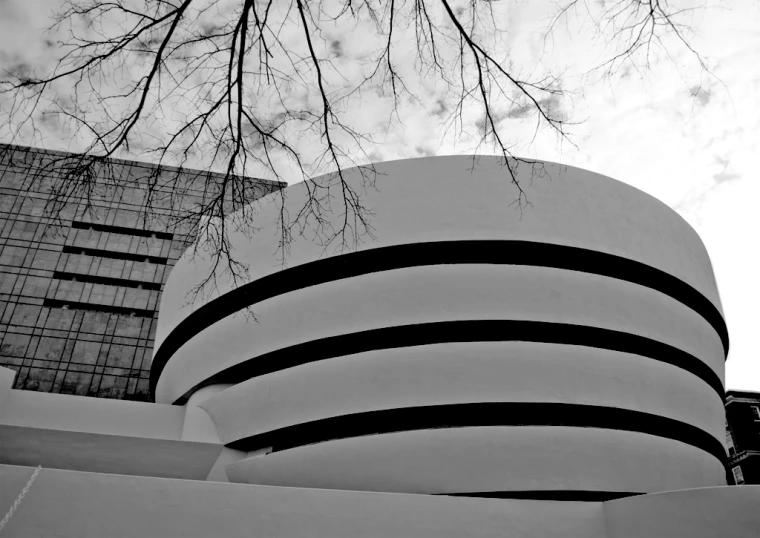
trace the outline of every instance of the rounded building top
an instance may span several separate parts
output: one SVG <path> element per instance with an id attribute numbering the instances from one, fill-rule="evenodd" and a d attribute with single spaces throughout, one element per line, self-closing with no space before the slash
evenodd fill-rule
<path id="1" fill-rule="evenodd" d="M 389 257 L 414 258 L 443 255 L 440 251 L 478 241 L 477 262 L 460 261 L 456 263 L 506 263 L 520 265 L 539 265 L 594 272 L 627 280 L 648 279 L 648 286 L 689 296 L 718 325 L 722 324 L 720 302 L 708 254 L 697 233 L 670 207 L 636 188 L 596 173 L 553 163 L 514 163 L 516 173 L 529 205 L 517 207 L 518 192 L 501 157 L 448 156 L 394 161 L 377 164 L 376 186 L 364 185 L 358 169 L 347 170 L 344 177 L 362 197 L 361 203 L 369 216 L 370 236 L 349 214 L 348 227 L 357 227 L 361 240 L 355 249 L 363 252 L 400 245 L 417 245 L 406 250 L 384 251 L 368 263 L 387 265 Z M 231 302 L 223 297 L 184 308 L 188 294 L 211 270 L 211 261 L 189 251 L 175 265 L 165 286 L 161 303 L 151 383 L 156 390 L 157 401 L 174 401 L 200 382 L 191 365 L 175 367 L 171 374 L 188 380 L 168 379 L 166 365 L 173 355 L 220 316 L 219 305 Z M 250 238 L 237 231 L 230 234 L 235 258 L 248 265 L 252 283 L 281 271 L 279 260 L 281 198 L 277 192 L 259 201 L 254 222 L 259 230 Z M 303 235 L 294 234 L 287 260 L 288 270 L 342 253 L 313 239 L 315 221 L 307 219 Z M 319 191 L 327 229 L 339 230 L 343 225 L 344 209 L 340 185 L 332 180 L 330 189 Z M 298 184 L 286 189 L 283 208 L 291 220 L 302 210 L 308 198 L 306 185 Z M 309 278 L 326 281 L 344 277 L 329 274 L 340 269 L 338 265 L 322 265 L 309 271 Z M 232 282 L 219 281 L 219 296 L 232 290 Z M 508 261 L 488 262 L 488 256 L 512 258 Z M 238 294 L 233 311 L 242 308 Z M 588 251 L 591 256 L 576 256 L 579 251 Z M 720 334 L 727 347 L 727 335 Z M 425 265 L 418 259 L 410 264 Z"/>

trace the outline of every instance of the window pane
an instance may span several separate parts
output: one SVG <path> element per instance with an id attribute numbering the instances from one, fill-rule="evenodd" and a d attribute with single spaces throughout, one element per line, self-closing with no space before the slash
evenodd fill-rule
<path id="1" fill-rule="evenodd" d="M 72 362 L 86 364 L 96 364 L 101 345 L 99 342 L 77 341 L 75 345 L 72 360 Z"/>
<path id="2" fill-rule="evenodd" d="M 60 338 L 41 337 L 35 353 L 35 358 L 53 361 L 60 361 L 63 354 L 63 351 L 65 340 Z"/>
<path id="3" fill-rule="evenodd" d="M 66 331 L 70 330 L 75 315 L 75 311 L 61 308 L 51 308 L 48 315 L 45 327 L 49 329 L 62 330 Z"/>
<path id="4" fill-rule="evenodd" d="M 737 466 L 732 469 L 733 474 L 736 484 L 744 484 L 744 480 L 742 471 L 740 467 L 741 466 Z"/>
<path id="5" fill-rule="evenodd" d="M 98 334 L 102 335 L 106 333 L 107 324 L 110 316 L 110 314 L 102 312 L 89 311 L 85 313 L 80 330 L 81 332 L 85 332 L 93 334 Z"/>
<path id="6" fill-rule="evenodd" d="M 0 349 L 0 353 L 5 356 L 16 357 L 21 357 L 25 356 L 26 350 L 30 340 L 30 336 L 21 334 L 7 333 L 4 338 Z"/>
<path id="7" fill-rule="evenodd" d="M 35 326 L 41 310 L 41 307 L 36 305 L 32 305 L 16 304 L 10 323 L 12 325 L 31 326 Z"/>

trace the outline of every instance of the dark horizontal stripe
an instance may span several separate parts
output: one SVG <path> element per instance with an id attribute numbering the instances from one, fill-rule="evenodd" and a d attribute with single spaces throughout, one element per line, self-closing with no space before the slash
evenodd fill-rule
<path id="1" fill-rule="evenodd" d="M 664 343 L 634 334 L 594 327 L 559 323 L 517 320 L 460 320 L 406 325 L 382 328 L 329 337 L 306 342 L 280 349 L 243 361 L 212 376 L 192 388 L 174 403 L 182 406 L 196 390 L 208 385 L 224 383 L 239 383 L 251 378 L 326 359 L 378 350 L 447 343 L 520 341 L 584 346 L 636 354 L 675 366 L 701 379 L 711 387 L 723 401 L 724 390 L 720 379 L 710 367 L 689 353 Z"/>
<path id="2" fill-rule="evenodd" d="M 577 490 L 524 490 L 522 491 L 498 491 L 457 493 L 436 494 L 440 496 L 472 497 L 481 498 L 512 499 L 520 499 L 553 501 L 590 502 L 602 502 L 634 496 L 642 495 L 645 493 L 640 493 L 609 491 Z"/>
<path id="3" fill-rule="evenodd" d="M 156 264 L 167 265 L 168 258 L 156 256 L 151 256 L 132 253 L 120 252 L 101 249 L 89 248 L 68 245 L 63 247 L 62 252 L 70 254 L 89 255 L 87 256 L 113 259 L 117 259 L 129 261 L 146 262 Z"/>
<path id="4" fill-rule="evenodd" d="M 129 316 L 153 318 L 156 312 L 152 310 L 131 308 L 108 305 L 77 302 L 73 301 L 50 299 L 44 299 L 43 306 L 51 308 L 58 308 L 74 310 L 79 310 L 119 314 Z"/>
<path id="5" fill-rule="evenodd" d="M 236 450 L 253 451 L 270 447 L 275 452 L 328 441 L 372 435 L 421 430 L 478 427 L 558 426 L 584 428 L 597 428 L 642 433 L 685 443 L 711 454 L 724 465 L 727 456 L 720 441 L 702 429 L 677 420 L 642 412 L 616 408 L 576 404 L 519 402 L 489 402 L 485 403 L 466 403 L 398 408 L 357 413 L 327 418 L 286 427 L 237 440 L 225 446 Z"/>
<path id="6" fill-rule="evenodd" d="M 727 357 L 729 345 L 728 331 L 723 317 L 711 301 L 687 283 L 665 272 L 640 262 L 614 255 L 576 247 L 528 241 L 504 240 L 473 240 L 469 241 L 447 241 L 407 244 L 382 247 L 330 257 L 282 270 L 241 286 L 211 301 L 191 313 L 176 326 L 163 342 L 152 360 L 150 384 L 152 393 L 167 362 L 176 351 L 195 335 L 224 318 L 245 308 L 274 297 L 316 285 L 373 273 L 414 267 L 450 264 L 494 264 L 548 267 L 596 274 L 630 282 L 656 290 L 673 298 L 697 312 L 714 328 L 721 340 Z"/>
<path id="7" fill-rule="evenodd" d="M 161 287 L 160 283 L 149 282 L 119 278 L 107 277 L 77 273 L 58 271 L 54 271 L 53 278 L 61 280 L 74 281 L 132 288 L 160 291 Z"/>
<path id="8" fill-rule="evenodd" d="M 162 239 L 171 240 L 175 237 L 172 233 L 150 230 L 132 228 L 123 226 L 109 225 L 97 223 L 78 221 L 72 221 L 71 228 L 80 229 L 122 234 L 141 237 Z"/>

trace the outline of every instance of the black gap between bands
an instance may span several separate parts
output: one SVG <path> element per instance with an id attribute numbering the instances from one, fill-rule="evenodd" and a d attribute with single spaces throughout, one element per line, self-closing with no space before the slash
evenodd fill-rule
<path id="1" fill-rule="evenodd" d="M 303 264 L 271 274 L 239 287 L 209 302 L 190 314 L 173 329 L 156 352 L 151 365 L 150 388 L 153 398 L 158 380 L 168 361 L 176 351 L 197 334 L 224 318 L 245 308 L 274 297 L 316 285 L 373 273 L 414 267 L 453 264 L 487 264 L 547 267 L 582 272 L 610 277 L 644 286 L 668 295 L 700 314 L 715 330 L 720 338 L 727 358 L 729 346 L 728 330 L 722 316 L 713 303 L 693 287 L 676 277 L 643 263 L 619 256 L 582 248 L 539 242 L 515 240 L 459 240 L 406 244 L 381 247 L 335 256 Z"/>
<path id="2" fill-rule="evenodd" d="M 236 384 L 255 377 L 323 360 L 377 350 L 450 343 L 518 341 L 581 346 L 630 353 L 675 366 L 699 378 L 710 386 L 724 402 L 725 396 L 721 380 L 709 366 L 696 357 L 682 350 L 664 343 L 638 335 L 602 328 L 562 323 L 518 320 L 455 320 L 404 325 L 374 329 L 323 338 L 290 346 L 251 358 L 214 374 L 192 388 L 174 402 L 175 405 L 184 405 L 193 393 L 203 387 L 216 384 Z"/>
<path id="3" fill-rule="evenodd" d="M 559 427 L 594 428 L 641 433 L 682 442 L 709 453 L 725 465 L 726 453 L 720 441 L 700 428 L 677 420 L 643 412 L 611 407 L 577 404 L 533 402 L 483 402 L 434 405 L 376 410 L 327 418 L 285 427 L 240 439 L 227 444 L 228 448 L 249 452 L 269 448 L 276 452 L 329 441 L 373 435 L 423 430 L 480 427 Z"/>
<path id="4" fill-rule="evenodd" d="M 583 490 L 515 490 L 513 491 L 506 490 L 502 491 L 469 492 L 455 493 L 448 493 L 434 494 L 438 496 L 467 497 L 501 499 L 517 499 L 551 501 L 580 502 L 601 502 L 646 494 L 635 492 L 603 491 Z"/>

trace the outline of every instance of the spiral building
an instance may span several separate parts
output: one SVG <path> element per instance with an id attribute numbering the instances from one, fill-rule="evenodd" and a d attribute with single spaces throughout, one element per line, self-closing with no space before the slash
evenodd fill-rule
<path id="1" fill-rule="evenodd" d="M 599 174 L 551 163 L 505 162 L 493 157 L 438 157 L 377 164 L 375 176 L 354 168 L 340 178 L 321 177 L 257 201 L 255 235 L 230 234 L 235 259 L 248 265 L 249 283 L 237 286 L 217 274 L 218 293 L 187 307 L 188 295 L 215 270 L 205 252 L 185 253 L 173 267 L 163 290 L 149 384 L 155 403 L 108 400 L 13 390 L 13 371 L 0 367 L 0 485 L 0 531 L 12 536 L 111 537 L 151 536 L 313 538 L 397 537 L 628 538 L 744 538 L 760 534 L 760 486 L 726 486 L 724 367 L 730 342 L 709 257 L 697 234 L 670 208 L 643 192 Z M 279 260 L 282 216 L 305 224 L 294 228 L 285 268 Z M 360 196 L 344 206 L 344 186 Z"/>
<path id="2" fill-rule="evenodd" d="M 265 230 L 250 237 L 232 237 L 237 257 L 250 266 L 251 283 L 224 292 L 191 313 L 181 305 L 208 266 L 188 254 L 176 264 L 164 292 L 151 379 L 157 403 L 198 403 L 208 412 L 224 445 L 247 455 L 226 467 L 231 481 L 267 485 L 413 493 L 553 499 L 608 499 L 636 494 L 725 484 L 723 380 L 728 338 L 709 258 L 697 234 L 669 207 L 639 190 L 597 174 L 551 163 L 519 164 L 515 172 L 528 204 L 516 208 L 519 193 L 502 161 L 494 157 L 445 157 L 378 164 L 378 188 L 367 187 L 362 203 L 371 216 L 371 232 L 354 252 L 334 253 L 309 240 L 297 238 L 283 271 L 271 256 L 278 249 L 277 206 L 264 206 L 256 217 Z M 292 215 L 307 203 L 307 189 L 298 186 L 288 189 L 285 209 Z M 360 191 L 362 171 L 352 170 L 346 181 Z M 334 211 L 328 226 L 340 227 L 341 211 Z M 240 312 L 247 307 L 253 310 L 256 323 Z"/>

